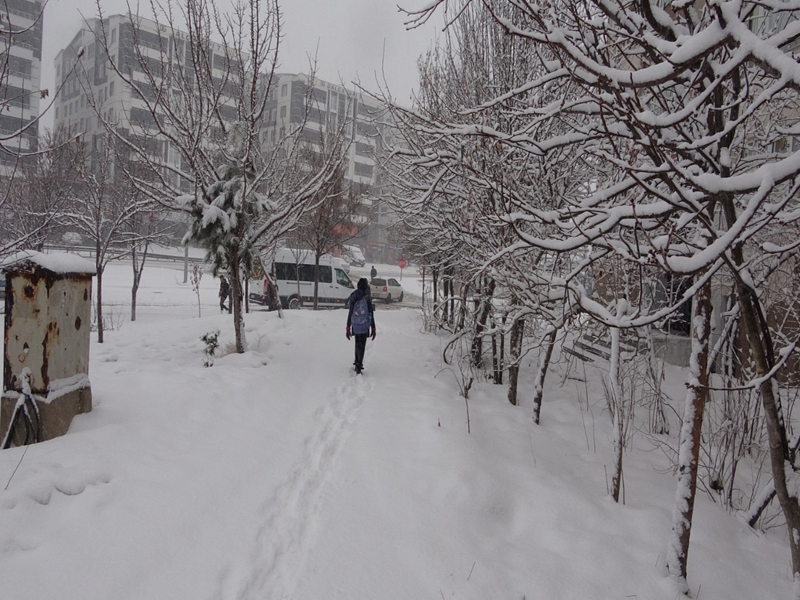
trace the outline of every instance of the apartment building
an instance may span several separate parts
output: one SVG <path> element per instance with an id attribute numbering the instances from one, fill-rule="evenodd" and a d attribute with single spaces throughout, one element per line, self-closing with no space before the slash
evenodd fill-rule
<path id="1" fill-rule="evenodd" d="M 38 118 L 40 110 L 40 89 L 43 19 L 43 2 L 33 0 L 2 0 L 0 11 L 8 27 L 13 33 L 9 35 L 0 35 L 0 62 L 3 66 L 3 76 L 0 82 L 0 135 L 4 138 L 12 136 L 2 143 L 13 152 L 28 152 L 36 149 L 38 136 Z M 10 174 L 16 161 L 15 153 L 0 152 L 0 174 Z M 21 135 L 13 135 L 21 131 Z"/>
<path id="2" fill-rule="evenodd" d="M 389 115 L 384 105 L 367 94 L 333 83 L 299 74 L 282 73 L 275 77 L 268 102 L 261 139 L 265 146 L 277 143 L 288 132 L 302 124 L 301 140 L 313 147 L 320 144 L 321 137 L 339 131 L 342 126 L 350 144 L 347 156 L 344 176 L 346 183 L 363 194 L 361 209 L 353 221 L 359 228 L 349 243 L 360 246 L 368 260 L 383 262 L 393 257 L 386 230 L 393 220 L 385 202 L 380 199 L 390 191 L 383 185 L 377 158 L 385 151 L 384 144 L 390 132 Z"/>
<path id="3" fill-rule="evenodd" d="M 152 100 L 154 96 L 136 53 L 140 52 L 151 64 L 153 73 L 158 73 L 162 62 L 184 65 L 189 35 L 144 18 L 118 14 L 101 21 L 97 18 L 88 20 L 66 48 L 59 52 L 55 60 L 57 85 L 64 85 L 55 102 L 55 128 L 83 138 L 88 155 L 96 163 L 107 133 L 103 121 L 112 125 L 122 136 L 140 141 L 155 160 L 181 170 L 181 156 L 167 141 L 156 134 L 152 116 L 141 94 Z M 139 94 L 110 66 L 108 56 L 100 41 L 103 35 L 107 41 L 109 53 L 124 72 L 137 83 Z M 223 45 L 212 43 L 211 47 L 214 52 L 214 76 L 222 79 L 225 62 Z M 223 106 L 221 112 L 232 120 L 235 116 L 235 108 Z M 183 178 L 174 183 L 188 190 L 188 180 Z"/>
<path id="4" fill-rule="evenodd" d="M 87 21 L 68 46 L 59 52 L 55 60 L 57 85 L 63 86 L 54 105 L 55 128 L 83 137 L 88 156 L 96 161 L 107 133 L 102 120 L 113 124 L 122 135 L 140 137 L 152 155 L 180 170 L 180 156 L 170 144 L 151 133 L 152 118 L 143 101 L 108 64 L 108 58 L 98 39 L 102 32 L 118 65 L 129 65 L 131 77 L 138 82 L 143 93 L 148 89 L 138 60 L 134 58 L 134 44 L 148 59 L 178 61 L 185 55 L 185 35 L 143 18 L 137 18 L 134 32 L 129 15 L 108 16 L 104 21 L 93 19 Z M 362 209 L 356 219 L 359 228 L 353 241 L 375 260 L 385 257 L 389 248 L 385 229 L 390 221 L 383 203 L 378 200 L 382 189 L 376 158 L 383 150 L 381 134 L 387 130 L 387 115 L 383 106 L 373 98 L 338 84 L 312 79 L 303 74 L 278 74 L 274 79 L 261 134 L 262 143 L 267 149 L 293 128 L 303 125 L 302 139 L 310 145 L 320 142 L 320 136 L 336 130 L 343 123 L 350 142 L 345 173 L 346 182 L 364 194 Z M 212 44 L 215 52 L 214 63 L 215 77 L 224 77 L 224 47 Z M 222 106 L 223 118 L 236 118 L 235 107 Z M 184 187 L 189 181 L 185 179 L 180 184 Z"/>

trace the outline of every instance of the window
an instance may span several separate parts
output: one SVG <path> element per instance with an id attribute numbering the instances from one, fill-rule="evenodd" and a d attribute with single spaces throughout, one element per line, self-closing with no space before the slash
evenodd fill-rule
<path id="1" fill-rule="evenodd" d="M 390 286 L 399 287 L 400 285 L 396 279 L 390 278 L 388 281 Z"/>
<path id="2" fill-rule="evenodd" d="M 358 135 L 371 136 L 376 136 L 378 132 L 377 127 L 373 123 L 357 122 L 356 127 Z"/>
<path id="3" fill-rule="evenodd" d="M 113 28 L 111 32 L 111 44 L 115 43 L 116 39 L 116 28 Z"/>
<path id="4" fill-rule="evenodd" d="M 311 143 L 321 144 L 322 138 L 322 132 L 319 130 L 308 128 L 303 128 L 300 138 L 301 140 L 306 142 Z"/>
<path id="5" fill-rule="evenodd" d="M 23 77 L 31 77 L 32 62 L 31 60 L 3 53 L 4 54 L 0 54 L 0 61 L 5 60 L 7 64 L 7 68 L 10 74 L 11 74 Z"/>
<path id="6" fill-rule="evenodd" d="M 287 106 L 285 105 L 280 107 L 280 116 L 281 118 L 285 118 L 286 116 L 286 112 Z"/>
<path id="7" fill-rule="evenodd" d="M 296 269 L 296 265 L 291 263 L 275 263 L 275 269 L 276 279 L 281 280 L 297 281 Z"/>
<path id="8" fill-rule="evenodd" d="M 375 147 L 369 144 L 361 142 L 356 142 L 355 147 L 356 154 L 361 156 L 365 156 L 369 157 L 373 155 L 375 151 Z"/>
<path id="9" fill-rule="evenodd" d="M 318 123 L 322 123 L 322 112 L 317 109 L 313 107 L 309 109 L 307 117 L 309 122 Z"/>
<path id="10" fill-rule="evenodd" d="M 111 81 L 109 85 L 109 95 L 113 97 L 114 93 L 115 82 Z"/>
<path id="11" fill-rule="evenodd" d="M 319 268 L 319 283 L 332 283 L 332 273 L 333 269 L 329 266 L 322 266 L 322 264 Z"/>
<path id="12" fill-rule="evenodd" d="M 59 108 L 57 107 L 55 111 L 55 118 L 58 119 L 59 117 Z"/>
<path id="13" fill-rule="evenodd" d="M 298 272 L 300 281 L 307 282 L 314 282 L 314 264 L 300 264 Z M 330 266 L 320 265 L 319 270 L 319 283 L 332 283 L 332 270 Z"/>
<path id="14" fill-rule="evenodd" d="M 287 84 L 283 84 L 281 88 L 281 97 L 285 97 L 287 94 L 288 85 Z"/>
<path id="15" fill-rule="evenodd" d="M 339 269 L 336 269 L 336 282 L 340 285 L 351 288 L 353 287 L 352 283 L 350 279 L 345 272 Z"/>
<path id="16" fill-rule="evenodd" d="M 362 163 L 356 162 L 354 164 L 354 171 L 356 175 L 364 177 L 372 177 L 373 173 L 373 167 L 374 166 Z"/>

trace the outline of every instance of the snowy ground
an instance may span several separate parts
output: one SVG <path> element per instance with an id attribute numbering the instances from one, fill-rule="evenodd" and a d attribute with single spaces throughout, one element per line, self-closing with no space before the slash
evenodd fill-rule
<path id="1" fill-rule="evenodd" d="M 566 379 L 559 363 L 549 377 L 541 427 L 531 423 L 528 381 L 521 390 L 522 407 L 508 405 L 503 387 L 477 383 L 469 400 L 472 434 L 467 433 L 465 403 L 440 357 L 443 338 L 421 333 L 416 310 L 377 310 L 378 339 L 368 344 L 365 377 L 351 374 L 352 346 L 344 337 L 344 311 L 286 311 L 284 319 L 263 310 L 247 316 L 248 353 L 220 357 L 213 368 L 203 368 L 201 334 L 220 328 L 224 345 L 232 341 L 231 317 L 218 315 L 215 280 L 207 274 L 202 282 L 202 318 L 198 318 L 196 298 L 179 271 L 151 266 L 145 272 L 136 324 L 125 321 L 130 273 L 126 266 L 110 266 L 104 292 L 120 328 L 107 334 L 105 345 L 92 344 L 91 371 L 95 410 L 76 418 L 67 436 L 38 445 L 0 451 L 0 586 L 3 598 L 18 600 L 233 599 L 443 599 L 574 600 L 619 599 L 673 600 L 677 595 L 662 572 L 675 486 L 662 453 L 633 449 L 626 458 L 626 505 L 615 505 L 606 495 L 606 470 L 610 471 L 610 430 L 597 382 Z M 703 600 L 774 599 L 790 597 L 789 551 L 781 529 L 760 535 L 700 495 L 689 563 L 691 588 Z"/>

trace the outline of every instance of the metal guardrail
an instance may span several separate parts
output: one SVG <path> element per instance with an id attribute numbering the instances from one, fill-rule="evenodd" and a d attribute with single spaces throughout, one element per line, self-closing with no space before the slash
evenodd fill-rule
<path id="1" fill-rule="evenodd" d="M 93 258 L 95 254 L 95 248 L 88 246 L 77 246 L 49 244 L 45 246 L 45 250 L 49 250 L 62 251 L 70 253 L 74 253 L 84 257 Z M 185 262 L 187 259 L 184 255 L 172 254 L 152 253 L 148 251 L 147 256 L 149 260 L 177 262 Z M 206 261 L 202 258 L 190 257 L 187 262 L 202 264 Z M 118 250 L 123 253 L 123 248 Z"/>

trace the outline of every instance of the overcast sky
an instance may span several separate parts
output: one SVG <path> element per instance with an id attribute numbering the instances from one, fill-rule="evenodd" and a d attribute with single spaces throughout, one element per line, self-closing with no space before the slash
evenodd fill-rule
<path id="1" fill-rule="evenodd" d="M 376 90 L 376 76 L 381 78 L 382 63 L 393 97 L 405 104 L 417 83 L 416 58 L 431 46 L 438 27 L 432 23 L 419 30 L 405 31 L 404 15 L 398 11 L 397 3 L 407 8 L 420 8 L 428 0 L 285 0 L 282 4 L 285 36 L 281 47 L 280 72 L 308 72 L 308 55 L 318 52 L 318 78 L 337 83 L 343 81 L 349 88 L 356 79 L 367 89 Z M 79 30 L 83 17 L 94 17 L 97 11 L 94 0 L 49 0 L 45 12 L 41 86 L 53 90 L 55 83 L 54 60 L 57 53 L 67 45 Z M 101 0 L 104 13 L 108 15 L 127 12 L 126 0 Z M 51 128 L 53 117 L 51 113 L 43 118 L 43 125 Z M 143 9 L 142 16 L 149 16 Z"/>

